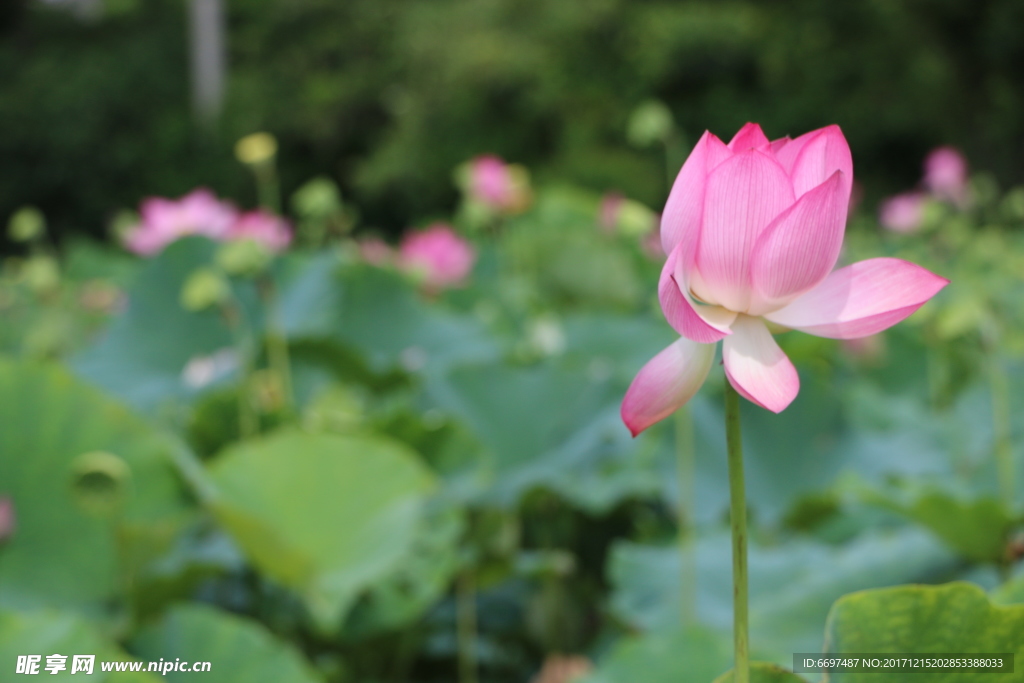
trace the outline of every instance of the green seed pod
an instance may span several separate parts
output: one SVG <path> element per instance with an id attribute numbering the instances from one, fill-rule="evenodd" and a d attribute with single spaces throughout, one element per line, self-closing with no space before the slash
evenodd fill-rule
<path id="1" fill-rule="evenodd" d="M 27 260 L 23 265 L 22 274 L 24 281 L 33 292 L 39 295 L 44 295 L 53 291 L 60 285 L 61 277 L 58 263 L 54 258 L 44 255 L 37 255 Z"/>
<path id="2" fill-rule="evenodd" d="M 115 513 L 123 504 L 127 496 L 131 481 L 131 469 L 121 457 L 105 451 L 94 451 L 81 454 L 71 462 L 71 489 L 74 500 L 87 513 L 99 517 L 108 517 Z"/>
<path id="3" fill-rule="evenodd" d="M 8 233 L 11 239 L 17 242 L 31 242 L 45 235 L 46 225 L 45 217 L 39 210 L 33 207 L 23 207 L 11 216 L 8 226 Z"/>
<path id="4" fill-rule="evenodd" d="M 675 127 L 672 113 L 665 104 L 657 100 L 649 100 L 640 104 L 632 113 L 627 125 L 627 138 L 632 145 L 641 148 L 646 148 L 657 142 L 665 142 L 671 135 Z"/>
<path id="5" fill-rule="evenodd" d="M 228 283 L 221 273 L 211 268 L 200 268 L 193 272 L 186 281 L 182 289 L 180 300 L 183 307 L 190 311 L 201 311 L 226 301 L 230 294 L 230 289 Z"/>
<path id="6" fill-rule="evenodd" d="M 217 263 L 227 274 L 235 276 L 252 276 L 266 269 L 272 259 L 272 255 L 265 245 L 253 239 L 242 239 L 222 244 L 217 253 Z"/>

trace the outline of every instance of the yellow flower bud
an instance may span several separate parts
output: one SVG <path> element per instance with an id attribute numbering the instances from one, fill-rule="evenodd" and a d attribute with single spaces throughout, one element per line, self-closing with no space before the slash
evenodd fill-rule
<path id="1" fill-rule="evenodd" d="M 274 136 L 264 131 L 246 136 L 237 142 L 235 148 L 236 158 L 241 162 L 248 165 L 256 165 L 265 163 L 273 159 L 277 152 L 278 144 Z"/>
<path id="2" fill-rule="evenodd" d="M 17 211 L 11 218 L 8 225 L 8 233 L 11 239 L 18 242 L 30 242 L 42 236 L 45 231 L 46 223 L 44 216 L 39 210 L 33 207 L 24 207 Z"/>

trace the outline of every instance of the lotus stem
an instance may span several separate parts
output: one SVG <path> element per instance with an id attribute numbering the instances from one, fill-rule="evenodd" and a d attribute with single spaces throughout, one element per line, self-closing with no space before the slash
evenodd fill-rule
<path id="1" fill-rule="evenodd" d="M 994 448 L 1001 498 L 1011 514 L 1015 503 L 1015 470 L 1011 435 L 1009 397 L 1009 385 L 998 354 L 993 348 L 989 351 L 990 361 L 990 386 L 992 405 Z"/>
<path id="2" fill-rule="evenodd" d="M 294 402 L 291 367 L 287 336 L 280 318 L 280 305 L 276 287 L 271 275 L 269 273 L 261 282 L 261 288 L 266 314 L 266 339 L 268 362 L 280 382 L 280 387 L 282 395 L 282 406 L 285 412 L 290 414 L 294 407 Z"/>
<path id="3" fill-rule="evenodd" d="M 725 383 L 725 414 L 731 506 L 730 514 L 732 537 L 733 572 L 734 622 L 734 683 L 749 683 L 748 573 L 747 562 L 747 527 L 744 477 L 740 419 L 740 396 L 728 380 Z"/>
<path id="4" fill-rule="evenodd" d="M 264 208 L 276 214 L 281 212 L 281 192 L 274 160 L 270 161 L 257 165 L 254 169 L 259 204 Z"/>
<path id="5" fill-rule="evenodd" d="M 1015 503 L 1015 468 L 1013 460 L 1013 447 L 1011 435 L 1010 404 L 1010 390 L 1006 374 L 1001 362 L 999 352 L 1000 330 L 991 318 L 982 328 L 982 348 L 987 357 L 992 411 L 994 456 L 996 466 L 1000 497 L 1008 512 L 1012 514 Z"/>
<path id="6" fill-rule="evenodd" d="M 251 389 L 252 365 L 247 342 L 236 301 L 220 303 L 220 312 L 232 334 L 236 353 L 239 359 L 240 381 L 240 386 L 238 394 L 239 431 L 242 438 L 247 439 L 257 435 L 259 430 L 258 420 L 255 414 L 249 394 Z"/>

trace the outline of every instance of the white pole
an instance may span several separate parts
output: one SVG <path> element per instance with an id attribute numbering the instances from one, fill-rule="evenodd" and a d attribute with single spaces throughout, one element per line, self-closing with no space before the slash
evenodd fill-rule
<path id="1" fill-rule="evenodd" d="M 226 74 L 225 33 L 223 0 L 189 0 L 189 6 L 191 37 L 191 64 L 193 107 L 196 118 L 204 125 L 213 125 L 219 118 L 223 105 Z"/>

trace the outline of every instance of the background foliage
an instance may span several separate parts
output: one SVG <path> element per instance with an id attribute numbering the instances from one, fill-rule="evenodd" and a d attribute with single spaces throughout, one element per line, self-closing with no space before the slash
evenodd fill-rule
<path id="1" fill-rule="evenodd" d="M 235 139 L 260 129 L 272 130 L 283 144 L 283 177 L 288 191 L 317 174 L 334 178 L 372 224 L 394 232 L 414 221 L 449 212 L 456 202 L 450 170 L 469 156 L 489 151 L 529 166 L 538 177 L 570 181 L 601 191 L 616 189 L 655 206 L 664 199 L 665 181 L 654 163 L 660 152 L 630 148 L 622 134 L 632 110 L 651 97 L 667 102 L 679 123 L 684 150 L 706 127 L 723 135 L 754 119 L 776 137 L 838 122 L 850 138 L 859 175 L 871 199 L 914 182 L 923 153 L 938 141 L 958 145 L 977 164 L 1010 185 L 1023 179 L 1024 52 L 1017 27 L 1024 23 L 1024 8 L 1014 0 L 947 0 L 722 2 L 594 0 L 446 0 L 422 3 L 393 0 L 232 0 L 229 4 L 230 77 L 226 117 L 211 136 L 189 123 L 187 37 L 183 0 L 107 0 L 105 15 L 89 22 L 38 2 L 11 0 L 0 19 L 0 154 L 0 216 L 26 203 L 42 207 L 60 231 L 99 233 L 113 212 L 148 194 L 181 195 L 198 184 L 249 201 L 252 192 L 230 155 Z"/>

